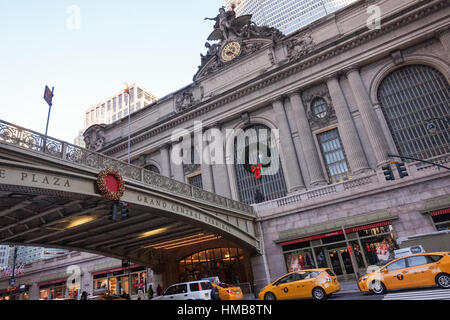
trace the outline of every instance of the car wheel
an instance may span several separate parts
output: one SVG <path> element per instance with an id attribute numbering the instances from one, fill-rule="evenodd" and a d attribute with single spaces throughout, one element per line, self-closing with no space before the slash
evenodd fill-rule
<path id="1" fill-rule="evenodd" d="M 266 293 L 264 296 L 264 300 L 276 300 L 276 298 L 274 294 L 270 292 Z"/>
<path id="2" fill-rule="evenodd" d="M 326 293 L 322 288 L 318 287 L 317 287 L 313 289 L 312 294 L 313 298 L 316 300 L 323 300 L 327 298 L 327 294 Z"/>
<path id="3" fill-rule="evenodd" d="M 375 294 L 378 295 L 384 294 L 386 292 L 386 288 L 382 282 L 378 280 L 377 280 L 373 282 L 372 285 L 371 291 Z"/>
<path id="4" fill-rule="evenodd" d="M 446 274 L 439 274 L 436 278 L 436 282 L 438 286 L 444 289 L 449 289 L 450 287 L 450 275 Z"/>

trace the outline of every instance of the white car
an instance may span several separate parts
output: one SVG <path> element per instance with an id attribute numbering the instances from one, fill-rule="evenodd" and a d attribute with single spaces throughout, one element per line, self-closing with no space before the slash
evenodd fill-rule
<path id="1" fill-rule="evenodd" d="M 203 280 L 198 281 L 194 281 L 182 283 L 175 284 L 167 288 L 163 294 L 152 299 L 153 300 L 211 300 L 211 291 L 213 287 L 209 281 Z"/>

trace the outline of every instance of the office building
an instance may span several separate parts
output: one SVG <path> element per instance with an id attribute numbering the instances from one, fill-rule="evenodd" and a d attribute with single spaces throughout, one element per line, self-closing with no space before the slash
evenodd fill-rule
<path id="1" fill-rule="evenodd" d="M 226 0 L 226 8 L 230 9 L 234 3 L 237 16 L 247 14 L 253 14 L 252 20 L 258 25 L 265 25 L 279 29 L 283 34 L 287 35 L 321 18 L 357 1 L 358 0 L 279 0 L 275 1 L 269 0 Z"/>
<path id="2" fill-rule="evenodd" d="M 85 111 L 85 125 L 82 131 L 95 124 L 109 124 L 128 116 L 128 96 L 123 90 Z M 129 87 L 129 93 L 130 113 L 137 111 L 156 101 L 157 97 L 135 84 L 134 84 Z"/>

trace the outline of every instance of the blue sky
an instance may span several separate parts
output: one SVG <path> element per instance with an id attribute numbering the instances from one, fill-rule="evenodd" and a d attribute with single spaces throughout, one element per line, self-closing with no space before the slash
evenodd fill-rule
<path id="1" fill-rule="evenodd" d="M 206 51 L 204 44 L 213 27 L 213 21 L 204 21 L 203 17 L 215 17 L 219 7 L 224 6 L 225 0 L 164 1 L 148 0 L 117 1 L 113 0 L 39 0 L 0 0 L 0 90 L 2 101 L 0 108 L 0 119 L 40 132 L 45 131 L 48 107 L 43 98 L 45 85 L 56 87 L 48 135 L 71 142 L 83 125 L 85 110 L 121 90 L 123 82 L 136 83 L 157 96 L 162 97 L 190 83 L 200 63 L 200 54 Z M 80 9 L 79 29 L 69 28 L 74 22 L 74 11 L 67 12 L 72 5 Z"/>

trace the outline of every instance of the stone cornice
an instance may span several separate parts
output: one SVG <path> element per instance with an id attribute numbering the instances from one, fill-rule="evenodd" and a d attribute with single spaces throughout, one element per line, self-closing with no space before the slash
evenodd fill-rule
<path id="1" fill-rule="evenodd" d="M 258 77 L 240 85 L 204 102 L 199 103 L 184 114 L 176 114 L 161 122 L 157 123 L 149 128 L 145 128 L 134 134 L 131 144 L 132 145 L 142 142 L 160 133 L 175 127 L 187 121 L 192 120 L 200 116 L 229 103 L 284 79 L 303 70 L 339 55 L 385 34 L 411 23 L 420 18 L 449 6 L 448 0 L 423 0 L 397 13 L 385 18 L 381 22 L 381 29 L 369 30 L 365 27 L 358 30 L 351 34 L 323 46 L 315 48 L 312 52 L 296 60 L 289 62 Z M 100 151 L 107 155 L 111 155 L 121 151 L 127 149 L 127 140 L 124 138 L 114 146 L 107 147 Z"/>

